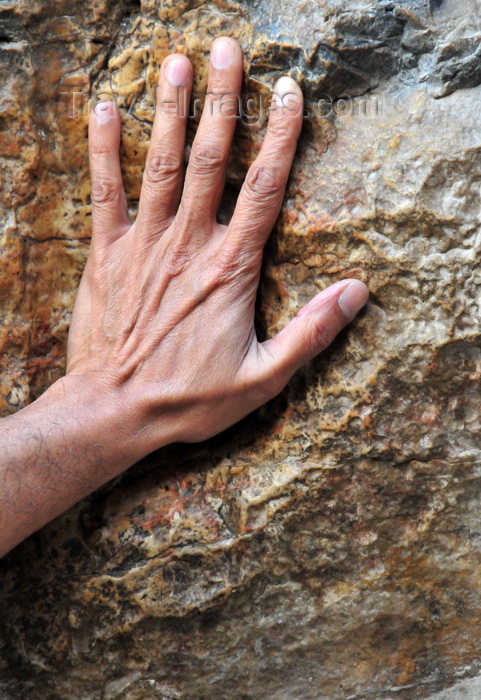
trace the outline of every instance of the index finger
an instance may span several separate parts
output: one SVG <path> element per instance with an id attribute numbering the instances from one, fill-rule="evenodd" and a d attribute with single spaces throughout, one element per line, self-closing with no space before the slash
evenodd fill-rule
<path id="1" fill-rule="evenodd" d="M 302 126 L 303 114 L 303 98 L 301 90 L 297 83 L 285 75 L 277 83 L 274 90 L 273 100 L 266 135 L 258 156 L 250 168 L 238 198 L 237 204 L 226 234 L 232 244 L 244 248 L 258 249 L 263 247 L 278 216 L 281 208 L 289 175 Z"/>

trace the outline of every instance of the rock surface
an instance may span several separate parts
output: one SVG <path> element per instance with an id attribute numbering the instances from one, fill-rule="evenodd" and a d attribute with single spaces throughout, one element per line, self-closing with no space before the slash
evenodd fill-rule
<path id="1" fill-rule="evenodd" d="M 478 698 L 481 667 L 481 413 L 481 276 L 478 270 L 481 214 L 481 0 L 310 0 L 77 0 L 1 0 L 0 5 L 0 303 L 0 410 L 4 415 L 29 403 L 63 372 L 70 310 L 88 250 L 90 211 L 86 144 L 88 100 L 114 92 L 123 114 L 123 165 L 131 212 L 135 213 L 151 126 L 151 108 L 160 61 L 173 49 L 190 55 L 196 70 L 196 90 L 203 93 L 210 42 L 222 32 L 238 38 L 245 51 L 245 93 L 267 96 L 276 78 L 286 72 L 302 82 L 308 113 L 283 212 L 268 245 L 259 303 L 259 334 L 275 334 L 312 294 L 338 279 L 353 275 L 368 281 L 372 295 L 366 311 L 324 355 L 299 372 L 280 397 L 221 436 L 199 446 L 175 446 L 152 456 L 23 543 L 0 563 L 0 700 L 153 700 L 401 700 Z M 261 114 L 257 124 L 239 124 L 221 216 L 227 218 L 240 183 L 261 142 L 266 116 Z"/>

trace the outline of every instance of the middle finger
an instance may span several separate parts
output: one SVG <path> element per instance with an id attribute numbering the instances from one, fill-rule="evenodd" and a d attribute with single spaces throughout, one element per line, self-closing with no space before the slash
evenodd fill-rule
<path id="1" fill-rule="evenodd" d="M 212 44 L 207 94 L 203 112 L 192 148 L 186 175 L 180 210 L 182 215 L 188 221 L 195 221 L 200 236 L 210 233 L 223 192 L 228 157 L 236 122 L 242 78 L 242 53 L 236 41 L 227 37 L 221 37 Z"/>

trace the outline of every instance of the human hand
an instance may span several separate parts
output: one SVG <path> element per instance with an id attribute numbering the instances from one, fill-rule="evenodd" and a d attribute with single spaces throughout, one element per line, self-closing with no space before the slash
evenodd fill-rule
<path id="1" fill-rule="evenodd" d="M 0 511 L 0 556 L 54 517 L 153 450 L 171 442 L 202 440 L 224 429 L 278 393 L 298 367 L 324 349 L 367 299 L 367 289 L 360 281 L 342 280 L 315 297 L 276 337 L 259 344 L 254 329 L 254 311 L 263 247 L 279 212 L 302 121 L 302 95 L 296 83 L 283 77 L 276 87 L 277 95 L 291 94 L 290 104 L 283 109 L 278 96 L 261 151 L 248 173 L 229 227 L 218 225 L 216 215 L 224 183 L 228 152 L 235 125 L 235 113 L 228 109 L 204 110 L 193 147 L 182 193 L 182 171 L 186 117 L 160 105 L 155 119 L 136 222 L 129 223 L 119 161 L 120 117 L 112 102 L 91 115 L 89 127 L 93 215 L 91 248 L 74 309 L 68 345 L 68 372 L 28 407 L 0 421 L 2 504 Z M 209 79 L 209 93 L 238 95 L 241 86 L 242 58 L 238 45 L 230 38 L 214 41 Z M 188 96 L 192 83 L 192 68 L 187 58 L 175 54 L 164 61 L 159 79 L 163 97 L 170 102 Z"/>
<path id="2" fill-rule="evenodd" d="M 207 97 L 183 185 L 183 162 L 186 116 L 158 102 L 136 221 L 129 222 L 119 160 L 120 116 L 113 102 L 100 103 L 89 119 L 89 143 L 92 187 L 93 225 L 91 248 L 74 309 L 68 345 L 68 376 L 78 376 L 113 400 L 136 436 L 139 457 L 172 441 L 199 441 L 223 430 L 279 393 L 295 371 L 325 348 L 367 301 L 368 290 L 360 280 L 342 280 L 316 296 L 275 338 L 259 343 L 254 328 L 254 312 L 263 248 L 280 210 L 303 119 L 302 93 L 294 81 L 284 76 L 276 85 L 276 108 L 271 112 L 266 136 L 258 157 L 249 170 L 229 226 L 222 226 L 215 219 L 223 190 L 228 154 L 236 122 L 236 111 L 225 105 L 220 109 L 218 95 L 240 95 L 242 76 L 242 54 L 234 40 L 220 37 L 212 46 Z M 164 60 L 159 80 L 162 101 L 184 104 L 192 88 L 192 66 L 186 56 L 175 54 Z"/>

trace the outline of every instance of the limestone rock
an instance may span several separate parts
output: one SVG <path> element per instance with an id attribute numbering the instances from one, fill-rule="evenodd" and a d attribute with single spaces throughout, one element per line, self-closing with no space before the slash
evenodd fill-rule
<path id="1" fill-rule="evenodd" d="M 0 3 L 0 217 L 1 411 L 6 415 L 35 398 L 63 372 L 69 314 L 88 250 L 90 208 L 86 142 L 88 99 L 114 93 L 123 118 L 122 160 L 131 213 L 135 214 L 152 120 L 152 102 L 160 63 L 173 49 L 188 54 L 195 64 L 197 93 L 205 89 L 209 43 L 222 32 L 238 38 L 245 52 L 245 93 L 255 93 L 259 109 L 278 76 L 288 73 L 300 81 L 307 99 L 305 125 L 281 217 L 267 247 L 259 301 L 259 335 L 275 334 L 310 296 L 339 278 L 355 276 L 368 281 L 372 297 L 366 310 L 324 355 L 299 372 L 280 397 L 219 437 L 198 446 L 174 446 L 150 457 L 29 539 L 0 563 L 0 700 L 150 700 L 154 698 L 197 700 L 407 700 L 476 697 L 481 669 L 481 437 L 481 277 L 477 265 L 481 243 L 480 0 L 324 0 L 146 0 L 4 1 Z M 266 114 L 238 125 L 221 217 L 228 218 L 239 185 L 262 140 Z M 197 123 L 191 119 L 189 144 Z"/>

